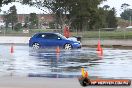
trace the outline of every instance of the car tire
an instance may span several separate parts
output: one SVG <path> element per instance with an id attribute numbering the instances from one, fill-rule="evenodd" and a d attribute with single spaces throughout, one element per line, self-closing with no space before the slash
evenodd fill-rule
<path id="1" fill-rule="evenodd" d="M 64 45 L 64 49 L 67 50 L 71 50 L 72 49 L 72 45 L 68 43 Z"/>
<path id="2" fill-rule="evenodd" d="M 32 46 L 33 49 L 39 49 L 40 48 L 40 44 L 38 43 L 33 43 Z"/>

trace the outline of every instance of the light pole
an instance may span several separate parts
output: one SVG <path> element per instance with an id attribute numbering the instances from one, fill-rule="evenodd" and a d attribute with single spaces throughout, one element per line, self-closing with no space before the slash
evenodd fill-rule
<path id="1" fill-rule="evenodd" d="M 129 24 L 131 27 L 131 15 L 130 18 L 130 24 Z"/>

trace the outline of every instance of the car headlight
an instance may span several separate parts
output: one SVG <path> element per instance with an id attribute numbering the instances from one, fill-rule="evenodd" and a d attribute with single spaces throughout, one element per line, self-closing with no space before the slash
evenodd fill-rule
<path id="1" fill-rule="evenodd" d="M 78 43 L 73 43 L 76 44 L 80 44 Z"/>

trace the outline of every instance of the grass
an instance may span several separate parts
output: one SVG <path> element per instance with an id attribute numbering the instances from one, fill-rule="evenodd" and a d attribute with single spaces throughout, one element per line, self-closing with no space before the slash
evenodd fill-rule
<path id="1" fill-rule="evenodd" d="M 31 36 L 35 34 L 35 33 L 46 32 L 60 32 L 58 30 L 50 29 L 31 29 L 30 28 L 29 33 L 23 33 L 23 29 L 22 29 L 19 31 L 13 31 L 10 29 L 8 29 L 8 30 L 4 32 L 5 31 L 1 30 L 0 36 Z"/>
<path id="2" fill-rule="evenodd" d="M 132 39 L 132 31 L 125 31 L 127 32 L 121 31 L 101 31 L 100 33 L 100 37 L 103 39 Z M 72 33 L 72 35 L 77 36 L 82 36 L 84 38 L 99 38 L 99 32 L 97 31 L 89 31 L 85 32 L 76 34 L 78 33 Z"/>
<path id="3" fill-rule="evenodd" d="M 132 39 L 132 31 L 125 31 L 121 30 L 123 31 L 101 31 L 100 34 L 101 39 Z M 0 33 L 0 36 L 4 36 L 2 35 L 7 36 L 31 36 L 35 34 L 35 33 L 42 32 L 57 32 L 62 33 L 61 30 L 47 29 L 33 29 L 28 32 L 30 33 L 23 33 L 23 31 L 21 30 L 17 32 L 18 31 L 14 31 L 8 30 L 4 33 L 6 34 L 4 34 L 3 30 L 2 33 Z M 99 38 L 99 32 L 97 31 L 86 31 L 84 32 L 77 32 L 79 33 L 73 32 L 70 34 L 73 36 L 80 36 L 84 38 Z"/>

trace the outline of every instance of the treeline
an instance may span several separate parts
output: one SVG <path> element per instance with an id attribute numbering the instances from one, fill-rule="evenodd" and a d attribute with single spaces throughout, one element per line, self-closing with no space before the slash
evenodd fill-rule
<path id="1" fill-rule="evenodd" d="M 33 5 L 37 5 L 35 6 L 39 8 L 41 7 L 45 7 L 47 8 L 51 11 L 51 15 L 52 13 L 54 17 L 55 18 L 54 23 L 57 29 L 60 25 L 62 29 L 63 28 L 65 24 L 70 26 L 72 29 L 76 29 L 81 31 L 84 30 L 95 30 L 101 28 L 116 28 L 117 26 L 116 12 L 114 8 L 109 8 L 108 4 L 103 7 L 99 7 L 99 6 L 103 1 L 107 1 L 105 0 L 43 0 L 45 1 L 40 1 L 36 3 L 31 4 Z"/>
<path id="2" fill-rule="evenodd" d="M 10 7 L 8 11 L 6 13 L 5 11 L 3 15 L 6 29 L 10 27 L 12 28 L 12 30 L 18 31 L 22 28 L 30 28 L 31 29 L 38 28 L 38 23 L 39 21 L 36 13 L 30 13 L 29 16 L 24 16 L 24 13 L 23 15 L 24 19 L 22 23 L 18 21 L 19 18 L 18 17 L 17 10 L 15 5 L 12 5 L 14 6 Z"/>
<path id="3" fill-rule="evenodd" d="M 84 30 L 95 30 L 101 28 L 116 28 L 117 26 L 116 12 L 114 8 L 109 8 L 108 4 L 103 7 L 99 7 L 99 5 L 103 2 L 107 0 L 34 0 L 20 0 L 22 4 L 26 4 L 37 7 L 45 12 L 45 8 L 43 10 L 42 7 L 46 7 L 46 8 L 50 11 L 46 13 L 49 13 L 53 15 L 55 19 L 53 23 L 54 23 L 55 28 L 59 28 L 59 27 L 63 28 L 66 24 L 67 25 L 73 29 L 76 29 L 81 31 Z M 9 2 L 12 0 L 7 0 L 5 0 Z M 3 2 L 1 3 L 4 3 L 4 0 L 2 0 Z M 14 1 L 16 0 L 13 0 Z"/>
<path id="4" fill-rule="evenodd" d="M 121 6 L 121 8 L 123 11 L 120 15 L 122 19 L 126 20 L 130 20 L 128 21 L 132 20 L 131 17 L 132 19 L 132 9 L 129 8 L 130 5 L 126 3 L 123 3 Z"/>

